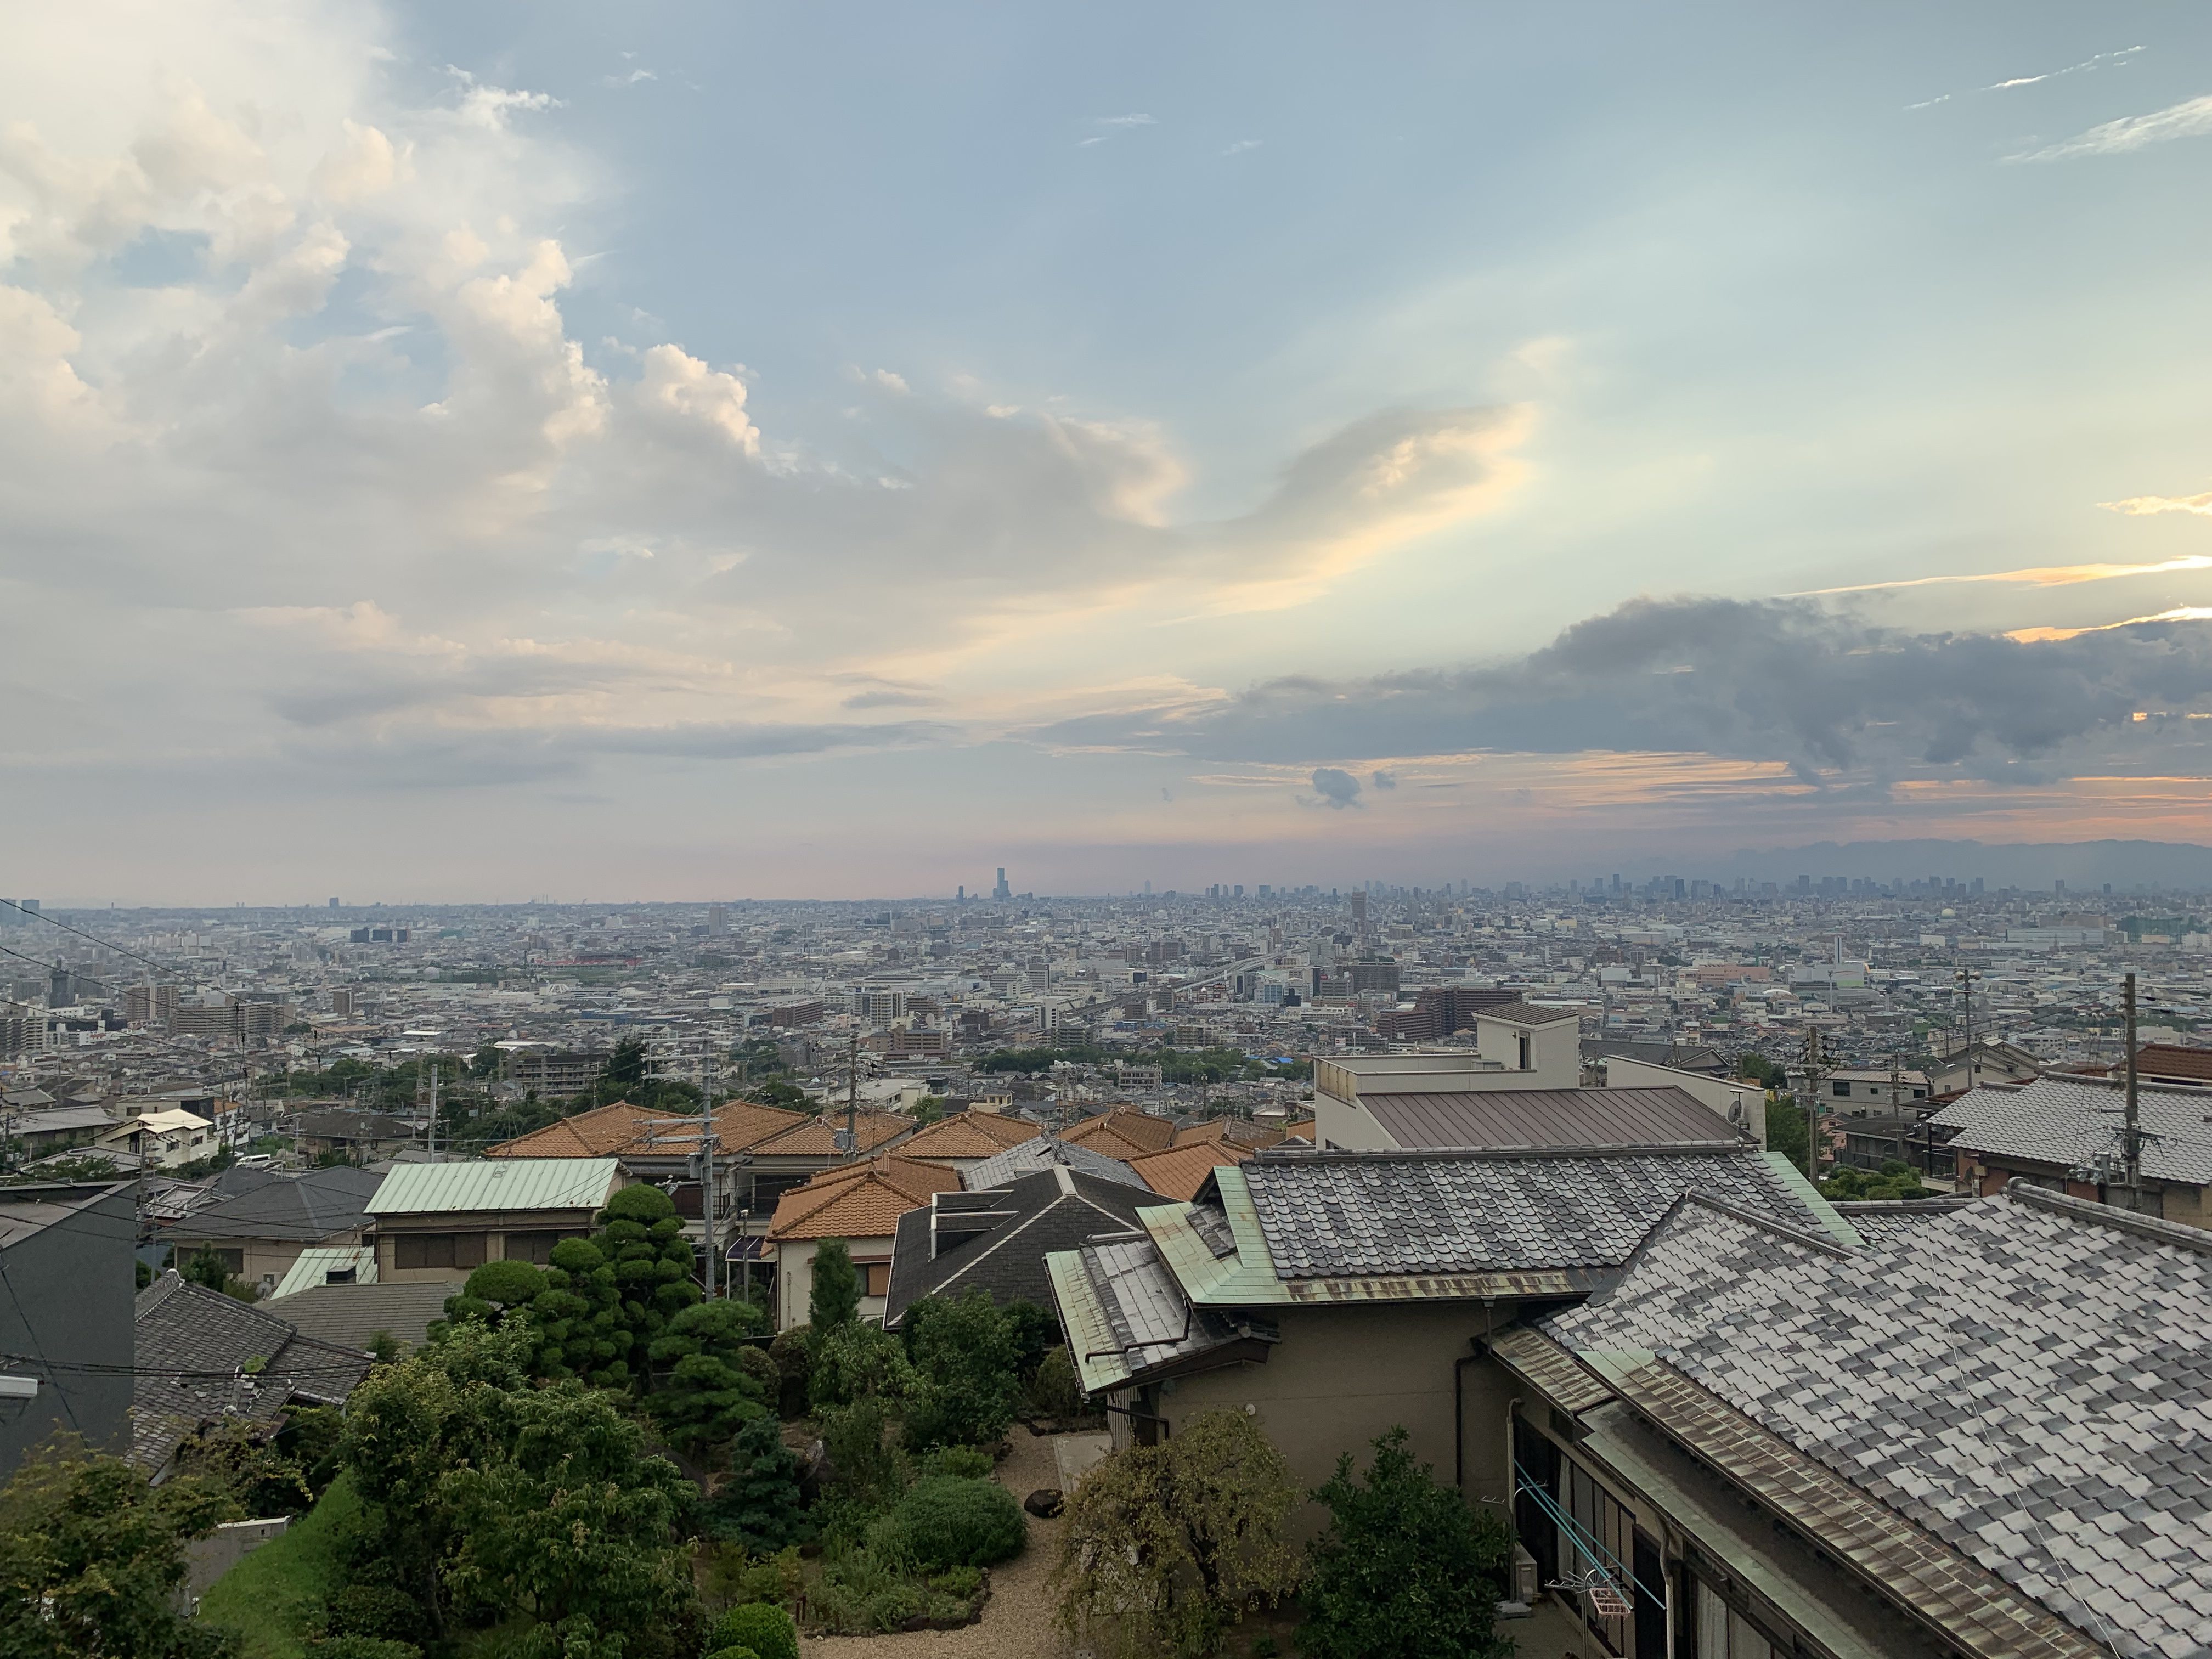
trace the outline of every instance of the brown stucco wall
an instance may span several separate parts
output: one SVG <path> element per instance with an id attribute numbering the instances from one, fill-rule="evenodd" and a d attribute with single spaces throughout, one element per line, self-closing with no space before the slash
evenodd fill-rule
<path id="1" fill-rule="evenodd" d="M 1255 1418 L 1289 1463 L 1293 1481 L 1306 1491 L 1329 1479 L 1339 1456 L 1347 1451 L 1364 1467 L 1372 1439 L 1395 1425 L 1408 1429 L 1412 1452 L 1448 1485 L 1455 1480 L 1455 1364 L 1473 1356 L 1472 1340 L 1510 1322 L 1510 1308 L 1487 1313 L 1479 1303 L 1431 1303 L 1285 1309 L 1276 1315 L 1283 1335 L 1263 1364 L 1247 1363 L 1167 1382 L 1159 1388 L 1159 1413 L 1173 1426 L 1205 1410 L 1252 1408 Z M 1475 1362 L 1461 1369 L 1466 1492 L 1471 1498 L 1501 1500 L 1507 1495 L 1504 1372 Z M 1327 1516 L 1319 1505 L 1307 1504 L 1294 1523 L 1301 1539 L 1318 1531 Z M 1117 1442 L 1127 1419 L 1116 1419 Z"/>

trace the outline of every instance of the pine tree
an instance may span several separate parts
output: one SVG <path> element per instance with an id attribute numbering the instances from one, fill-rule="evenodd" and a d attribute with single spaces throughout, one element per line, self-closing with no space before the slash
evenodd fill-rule
<path id="1" fill-rule="evenodd" d="M 841 1240 L 827 1240 L 819 1245 L 814 1256 L 810 1306 L 810 1325 L 818 1336 L 838 1326 L 852 1323 L 857 1319 L 860 1292 L 860 1278 L 846 1243 Z"/>
<path id="2" fill-rule="evenodd" d="M 769 1553 L 799 1541 L 804 1528 L 798 1460 L 781 1440 L 780 1427 L 775 1417 L 763 1415 L 749 1421 L 738 1431 L 731 1451 L 731 1472 L 708 1505 L 708 1522 L 717 1537 L 741 1543 L 750 1553 Z"/>

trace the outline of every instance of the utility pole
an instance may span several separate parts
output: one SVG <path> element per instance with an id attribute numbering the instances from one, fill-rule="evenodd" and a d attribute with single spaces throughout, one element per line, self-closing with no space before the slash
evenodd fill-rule
<path id="1" fill-rule="evenodd" d="M 1972 985 L 1976 976 L 1962 961 L 1954 972 L 1954 981 L 1959 985 L 1963 1011 L 1964 1048 L 1967 1066 L 1967 1087 L 1974 1086 L 1976 1068 L 1972 1057 L 1973 1044 Z"/>
<path id="2" fill-rule="evenodd" d="M 858 1034 L 857 1029 L 849 1038 L 846 1139 L 845 1152 L 848 1159 L 855 1158 L 858 1152 L 857 1125 Z"/>
<path id="3" fill-rule="evenodd" d="M 714 1150 L 714 1092 L 717 1038 L 710 1024 L 703 1060 L 700 1157 L 702 1228 L 704 1234 L 705 1296 L 711 1301 L 717 1294 L 717 1261 L 720 1249 L 715 1229 Z"/>
<path id="4" fill-rule="evenodd" d="M 1820 1110 L 1820 1085 L 1823 1069 L 1822 1037 L 1819 1028 L 1808 1029 L 1805 1047 L 1805 1074 L 1809 1098 L 1805 1105 L 1808 1136 L 1807 1173 L 1808 1179 L 1817 1181 L 1819 1157 L 1819 1123 Z"/>
<path id="5" fill-rule="evenodd" d="M 1893 1121 L 1895 1127 L 1899 1161 L 1909 1164 L 1911 1160 L 1906 1156 L 1907 1142 L 1902 1111 L 1903 1069 L 1901 1057 L 1893 1050 L 1890 1068 L 1890 1085 Z"/>
<path id="6" fill-rule="evenodd" d="M 2126 1047 L 2124 1084 L 2124 1112 L 2122 1146 L 2124 1177 L 2128 1194 L 2127 1207 L 2132 1211 L 2140 1209 L 2142 1133 L 2139 1118 L 2136 1006 L 2136 975 L 2130 970 L 2124 979 L 2124 1040 Z"/>
<path id="7" fill-rule="evenodd" d="M 428 1129 L 428 1161 L 434 1164 L 437 1160 L 435 1139 L 439 1103 L 439 1076 L 437 1062 L 434 1059 L 430 1066 L 429 1095 L 429 1115 Z"/>

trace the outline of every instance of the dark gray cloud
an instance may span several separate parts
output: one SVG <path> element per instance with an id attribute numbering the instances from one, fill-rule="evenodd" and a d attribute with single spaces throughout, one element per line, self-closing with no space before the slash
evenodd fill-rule
<path id="1" fill-rule="evenodd" d="M 1377 769 L 1371 775 L 1372 786 L 1378 791 L 1394 791 L 1399 785 L 1396 774 L 1385 769 Z"/>
<path id="2" fill-rule="evenodd" d="M 1358 807 L 1361 787 L 1357 778 L 1348 772 L 1337 768 L 1322 767 L 1313 770 L 1311 783 L 1325 804 L 1333 810 Z"/>
<path id="3" fill-rule="evenodd" d="M 1054 743 L 1139 744 L 1219 759 L 1299 765 L 1371 757 L 1492 750 L 1542 753 L 1685 751 L 1789 764 L 1809 779 L 1867 785 L 1928 772 L 2025 778 L 2040 769 L 2059 775 L 2072 761 L 2140 751 L 2144 742 L 2179 738 L 2156 717 L 2212 705 L 2212 629 L 2191 623 L 2142 623 L 2050 641 L 1882 628 L 1807 601 L 1638 600 L 1573 625 L 1526 658 L 1486 667 L 1419 669 L 1345 683 L 1297 677 L 1266 682 L 1229 701 L 1064 723 L 1040 734 Z"/>

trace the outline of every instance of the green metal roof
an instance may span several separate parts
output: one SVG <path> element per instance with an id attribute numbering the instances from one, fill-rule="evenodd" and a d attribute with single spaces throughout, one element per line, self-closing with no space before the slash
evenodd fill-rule
<path id="1" fill-rule="evenodd" d="M 1196 1206 L 1188 1203 L 1145 1208 L 1137 1216 L 1189 1300 L 1199 1305 L 1237 1307 L 1287 1304 L 1294 1299 L 1291 1288 L 1279 1277 L 1240 1165 L 1218 1167 L 1212 1174 L 1236 1248 L 1232 1254 L 1218 1257 L 1190 1221 Z"/>
<path id="2" fill-rule="evenodd" d="M 366 1207 L 368 1214 L 379 1216 L 434 1213 L 594 1210 L 604 1205 L 618 1180 L 619 1164 L 614 1158 L 498 1158 L 440 1164 L 410 1164 L 396 1166 L 387 1174 Z"/>

